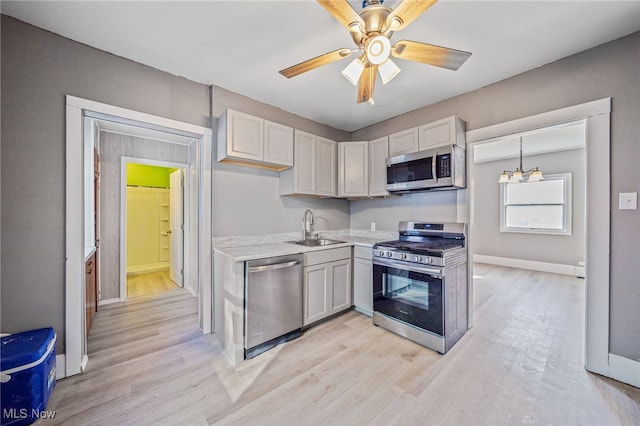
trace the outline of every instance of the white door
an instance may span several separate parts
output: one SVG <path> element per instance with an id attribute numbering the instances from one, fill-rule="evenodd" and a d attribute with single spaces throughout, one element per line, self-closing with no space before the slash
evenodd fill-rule
<path id="1" fill-rule="evenodd" d="M 170 230 L 171 234 L 170 243 L 170 278 L 177 284 L 182 287 L 183 285 L 183 224 L 184 220 L 183 209 L 183 185 L 182 170 L 180 169 L 170 174 Z"/>

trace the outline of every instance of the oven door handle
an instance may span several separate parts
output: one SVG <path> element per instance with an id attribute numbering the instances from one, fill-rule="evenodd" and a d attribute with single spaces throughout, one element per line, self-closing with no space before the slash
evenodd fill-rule
<path id="1" fill-rule="evenodd" d="M 399 262 L 388 260 L 378 260 L 377 258 L 373 260 L 373 264 L 381 266 L 393 267 L 399 269 L 425 274 L 437 278 L 442 278 L 442 269 L 440 268 L 421 267 L 411 266 L 403 262 Z"/>

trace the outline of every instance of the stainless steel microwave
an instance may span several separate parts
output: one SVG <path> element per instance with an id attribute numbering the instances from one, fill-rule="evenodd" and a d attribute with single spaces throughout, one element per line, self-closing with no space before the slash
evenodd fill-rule
<path id="1" fill-rule="evenodd" d="M 387 159 L 387 181 L 386 190 L 390 192 L 403 192 L 433 190 L 462 189 L 466 187 L 466 174 L 465 149 L 457 145 L 447 145 L 413 153 L 396 156 Z"/>

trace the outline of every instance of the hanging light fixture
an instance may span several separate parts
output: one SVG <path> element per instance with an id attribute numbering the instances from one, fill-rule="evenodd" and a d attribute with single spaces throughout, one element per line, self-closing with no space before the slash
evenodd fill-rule
<path id="1" fill-rule="evenodd" d="M 518 183 L 522 181 L 527 177 L 527 182 L 535 182 L 540 181 L 544 179 L 542 172 L 537 167 L 524 171 L 523 168 L 522 137 L 520 137 L 519 140 L 520 149 L 519 156 L 520 161 L 519 166 L 515 171 L 503 171 L 498 181 L 500 183 Z"/>

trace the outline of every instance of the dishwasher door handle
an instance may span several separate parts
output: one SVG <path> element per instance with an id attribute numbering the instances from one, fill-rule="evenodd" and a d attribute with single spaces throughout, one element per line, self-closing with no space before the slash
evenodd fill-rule
<path id="1" fill-rule="evenodd" d="M 300 260 L 295 260 L 293 261 L 287 262 L 269 265 L 259 266 L 253 266 L 248 268 L 248 272 L 251 273 L 262 272 L 282 269 L 291 267 L 300 264 Z"/>

